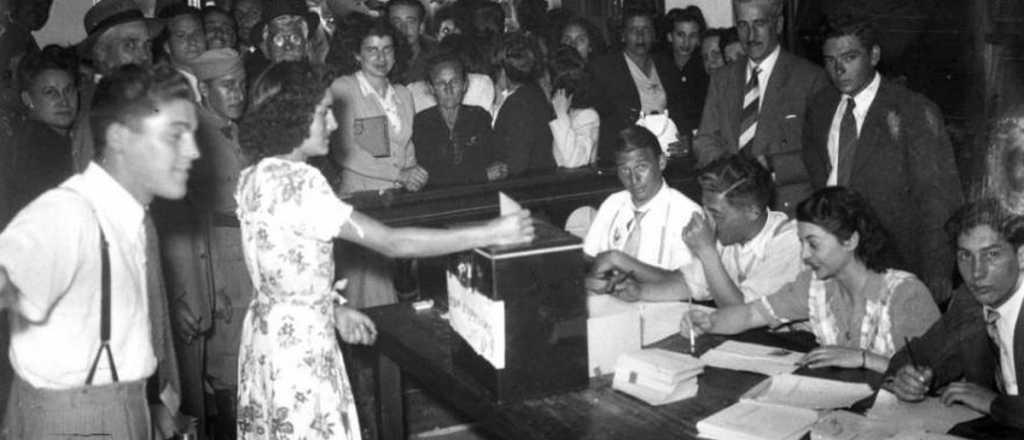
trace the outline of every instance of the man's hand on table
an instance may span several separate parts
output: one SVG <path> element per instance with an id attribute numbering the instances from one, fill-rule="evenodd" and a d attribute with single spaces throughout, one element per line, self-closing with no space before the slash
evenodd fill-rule
<path id="1" fill-rule="evenodd" d="M 933 375 L 932 369 L 925 367 L 918 367 L 908 364 L 899 369 L 895 375 L 891 376 L 883 383 L 883 387 L 887 389 L 903 401 L 917 402 L 923 400 L 928 392 Z"/>
<path id="2" fill-rule="evenodd" d="M 991 414 L 991 405 L 998 395 L 997 393 L 989 389 L 973 383 L 960 381 L 949 384 L 942 393 L 940 400 L 947 406 L 960 403 L 982 413 Z"/>

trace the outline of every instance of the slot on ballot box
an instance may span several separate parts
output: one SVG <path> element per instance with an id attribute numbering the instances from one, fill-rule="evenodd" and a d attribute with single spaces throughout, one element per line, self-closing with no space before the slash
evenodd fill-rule
<path id="1" fill-rule="evenodd" d="M 446 273 L 449 308 L 449 322 L 459 337 L 453 346 L 453 363 L 457 367 L 490 390 L 496 402 L 509 402 L 555 394 L 588 386 L 587 317 L 586 294 L 582 283 L 584 263 L 580 239 L 546 222 L 535 221 L 536 237 L 530 244 L 479 248 L 450 256 Z"/>

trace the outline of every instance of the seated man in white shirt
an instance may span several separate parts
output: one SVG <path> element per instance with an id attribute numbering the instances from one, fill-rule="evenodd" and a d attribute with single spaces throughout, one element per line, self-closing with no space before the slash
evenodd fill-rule
<path id="1" fill-rule="evenodd" d="M 700 300 L 713 299 L 718 306 L 737 305 L 775 293 L 785 284 L 795 279 L 802 267 L 801 249 L 795 221 L 782 212 L 769 209 L 772 195 L 774 190 L 770 173 L 755 159 L 737 154 L 717 159 L 703 169 L 698 181 L 702 189 L 702 203 L 707 215 L 694 217 L 684 230 L 683 239 L 691 251 L 702 264 L 707 285 L 693 290 L 693 298 Z M 677 287 L 667 290 L 678 295 L 686 290 Z"/>
<path id="2" fill-rule="evenodd" d="M 584 240 L 584 253 L 595 259 L 591 272 L 585 279 L 586 290 L 593 293 L 609 293 L 629 302 L 639 299 L 637 286 L 657 280 L 679 280 L 678 285 L 686 286 L 686 280 L 702 276 L 702 269 L 681 238 L 683 228 L 695 214 L 700 213 L 700 206 L 678 191 L 668 186 L 662 175 L 667 163 L 656 137 L 644 127 L 630 126 L 619 132 L 616 154 L 617 174 L 625 189 L 611 195 L 602 203 Z M 684 286 L 684 298 L 690 295 Z"/>
<path id="3" fill-rule="evenodd" d="M 185 194 L 190 163 L 199 156 L 193 135 L 197 125 L 191 89 L 185 78 L 168 66 L 151 69 L 128 65 L 103 77 L 92 100 L 91 129 L 95 136 L 96 158 L 84 171 L 37 198 L 21 211 L 0 235 L 0 309 L 12 312 L 10 359 L 17 377 L 12 384 L 7 417 L 0 437 L 15 439 L 98 437 L 134 440 L 149 439 L 152 433 L 145 384 L 160 364 L 160 391 L 167 411 L 157 415 L 176 414 L 176 372 L 169 336 L 166 300 L 158 276 L 160 263 L 146 264 L 160 255 L 152 246 L 146 208 L 155 196 L 180 200 Z M 167 420 L 159 416 L 153 423 Z"/>

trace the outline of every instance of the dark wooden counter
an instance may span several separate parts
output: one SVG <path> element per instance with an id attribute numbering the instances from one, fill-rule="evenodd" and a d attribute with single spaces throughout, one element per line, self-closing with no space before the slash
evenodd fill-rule
<path id="1" fill-rule="evenodd" d="M 708 367 L 699 380 L 699 394 L 694 398 L 662 406 L 652 406 L 611 389 L 610 375 L 592 379 L 588 389 L 510 404 L 496 404 L 481 385 L 473 381 L 452 362 L 452 342 L 458 337 L 435 310 L 415 313 L 407 303 L 368 309 L 367 313 L 377 323 L 379 334 L 376 347 L 380 354 L 379 400 L 381 404 L 380 431 L 382 439 L 404 439 L 399 380 L 402 372 L 413 378 L 432 395 L 447 402 L 475 421 L 486 434 L 499 438 L 520 440 L 531 439 L 697 439 L 696 422 L 734 403 L 741 394 L 767 376 Z M 777 334 L 760 331 L 741 335 L 737 339 L 806 351 L 813 345 L 813 339 L 806 333 Z M 866 382 L 878 376 L 859 370 L 828 369 L 809 373 L 842 380 Z M 698 341 L 698 353 L 725 341 L 721 336 L 703 336 Z M 673 337 L 657 345 L 670 350 L 683 351 L 687 343 L 680 337 Z"/>

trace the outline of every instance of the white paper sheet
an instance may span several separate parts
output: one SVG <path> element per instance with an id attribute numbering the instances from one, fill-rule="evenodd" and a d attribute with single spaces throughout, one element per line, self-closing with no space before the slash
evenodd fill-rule
<path id="1" fill-rule="evenodd" d="M 499 214 L 502 216 L 506 215 L 522 210 L 521 205 L 509 196 L 503 192 L 499 192 Z"/>
<path id="2" fill-rule="evenodd" d="M 448 271 L 447 276 L 449 307 L 449 324 L 477 353 L 483 357 L 496 369 L 503 369 L 505 365 L 505 310 L 503 301 L 494 301 L 464 285 L 459 281 L 457 277 Z"/>
<path id="3" fill-rule="evenodd" d="M 949 406 L 944 405 L 938 398 L 930 397 L 921 402 L 914 403 L 901 401 L 889 391 L 883 389 L 878 392 L 874 406 L 865 414 L 868 418 L 896 423 L 909 428 L 918 428 L 934 433 L 945 433 L 960 423 L 981 417 L 982 414 L 960 404 L 956 404 Z"/>
<path id="4" fill-rule="evenodd" d="M 724 440 L 783 440 L 798 439 L 809 430 L 818 418 L 817 411 L 800 408 L 766 404 L 750 401 L 740 401 L 697 423 L 697 428 L 701 437 Z"/>
<path id="5" fill-rule="evenodd" d="M 720 368 L 753 372 L 771 376 L 793 372 L 798 368 L 797 363 L 806 354 L 769 346 L 732 341 L 727 341 L 722 344 L 706 352 L 700 359 L 707 365 Z"/>
<path id="6" fill-rule="evenodd" d="M 609 295 L 589 295 L 588 300 L 588 368 L 590 377 L 613 373 L 616 361 L 620 355 L 641 349 L 641 338 L 640 331 L 641 323 L 638 309 L 631 303 L 623 302 Z"/>
<path id="7" fill-rule="evenodd" d="M 874 391 L 866 384 L 837 381 L 793 374 L 783 374 L 770 377 L 746 393 L 743 398 L 765 403 L 792 406 L 810 409 L 824 409 L 847 408 L 859 401 L 872 395 Z"/>

